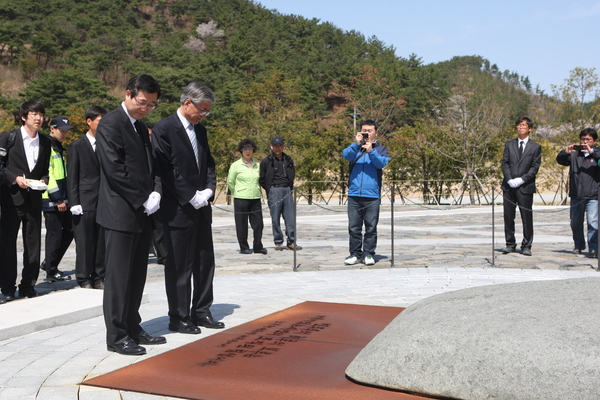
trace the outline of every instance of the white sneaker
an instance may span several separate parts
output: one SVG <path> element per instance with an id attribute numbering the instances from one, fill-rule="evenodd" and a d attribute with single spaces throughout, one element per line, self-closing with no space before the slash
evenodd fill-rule
<path id="1" fill-rule="evenodd" d="M 370 266 L 375 264 L 374 258 L 373 257 L 369 255 L 364 258 L 364 265 Z"/>
<path id="2" fill-rule="evenodd" d="M 353 265 L 357 263 L 358 262 L 358 258 L 355 256 L 350 256 L 346 258 L 344 262 L 345 265 Z"/>

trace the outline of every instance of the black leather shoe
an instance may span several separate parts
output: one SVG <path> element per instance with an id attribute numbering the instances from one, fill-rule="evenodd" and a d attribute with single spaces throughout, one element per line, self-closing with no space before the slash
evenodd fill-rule
<path id="1" fill-rule="evenodd" d="M 137 337 L 132 339 L 136 344 L 152 345 L 164 344 L 168 341 L 164 337 L 160 336 L 155 337 L 151 335 L 144 331 L 142 331 L 142 333 Z"/>
<path id="2" fill-rule="evenodd" d="M 58 271 L 58 272 L 52 275 L 47 275 L 46 279 L 45 277 L 45 282 L 50 283 L 56 282 L 59 281 L 66 281 L 71 280 L 71 276 L 67 275 L 68 276 L 64 276 L 62 272 Z"/>
<path id="3" fill-rule="evenodd" d="M 532 256 L 532 252 L 530 248 L 525 248 L 523 249 L 522 250 L 522 254 L 526 256 Z"/>
<path id="4" fill-rule="evenodd" d="M 268 253 L 267 249 L 265 248 L 261 248 L 263 249 L 254 250 L 254 253 L 259 253 L 265 255 Z"/>
<path id="5" fill-rule="evenodd" d="M 506 248 L 502 248 L 501 251 L 503 254 L 507 254 L 510 253 L 515 252 L 516 249 L 513 247 L 504 247 Z"/>
<path id="6" fill-rule="evenodd" d="M 240 250 L 240 252 L 238 253 L 243 254 L 252 254 L 252 250 L 248 249 L 243 249 L 245 250 Z"/>
<path id="7" fill-rule="evenodd" d="M 15 296 L 13 292 L 12 294 L 4 294 L 3 300 L 4 298 L 5 302 L 9 302 L 15 300 Z"/>
<path id="8" fill-rule="evenodd" d="M 212 329 L 223 329 L 226 325 L 222 322 L 216 321 L 211 317 L 213 316 L 207 316 L 199 319 L 194 319 L 193 321 L 196 325 Z"/>
<path id="9" fill-rule="evenodd" d="M 138 345 L 132 340 L 126 340 L 126 341 L 112 345 L 107 345 L 107 350 L 110 351 L 115 352 L 119 354 L 126 355 L 142 355 L 146 354 L 146 349 L 143 347 Z"/>
<path id="10" fill-rule="evenodd" d="M 26 297 L 29 298 L 33 298 L 38 296 L 38 294 L 36 290 L 32 287 L 31 288 L 23 290 L 21 289 L 19 289 L 19 296 L 22 298 Z"/>
<path id="11" fill-rule="evenodd" d="M 99 282 L 95 284 L 94 283 L 93 289 L 97 289 L 102 290 L 104 289 L 104 282 Z"/>
<path id="12" fill-rule="evenodd" d="M 172 331 L 181 333 L 186 334 L 199 334 L 201 333 L 201 329 L 193 323 L 191 322 L 186 322 L 180 321 L 180 322 L 173 324 L 174 323 L 169 323 L 169 330 Z"/>
<path id="13" fill-rule="evenodd" d="M 82 288 L 87 289 L 92 289 L 92 285 L 88 283 L 86 283 L 79 286 Z"/>
<path id="14" fill-rule="evenodd" d="M 7 301 L 5 297 L 1 297 L 3 298 L 0 298 L 0 304 L 5 304 Z"/>

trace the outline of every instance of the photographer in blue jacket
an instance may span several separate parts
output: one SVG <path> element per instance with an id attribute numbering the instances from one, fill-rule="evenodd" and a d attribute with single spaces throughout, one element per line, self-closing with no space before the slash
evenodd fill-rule
<path id="1" fill-rule="evenodd" d="M 366 265 L 375 265 L 374 255 L 377 243 L 377 226 L 379 217 L 382 181 L 382 170 L 388 163 L 390 159 L 387 148 L 377 141 L 378 135 L 377 123 L 372 120 L 364 120 L 361 131 L 356 134 L 354 142 L 342 151 L 342 155 L 350 164 L 348 199 L 349 241 L 349 250 L 350 254 L 345 260 L 345 265 L 353 265 L 361 260 Z M 363 224 L 365 228 L 364 237 L 362 232 Z"/>

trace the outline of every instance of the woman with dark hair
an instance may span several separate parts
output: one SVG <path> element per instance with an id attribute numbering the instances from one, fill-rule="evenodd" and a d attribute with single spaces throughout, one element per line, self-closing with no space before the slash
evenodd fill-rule
<path id="1" fill-rule="evenodd" d="M 256 149 L 256 145 L 254 141 L 250 139 L 243 139 L 238 145 L 238 150 L 242 156 L 239 160 L 233 163 L 230 168 L 227 180 L 227 184 L 234 198 L 234 205 L 236 232 L 241 254 L 249 254 L 256 253 L 267 254 L 267 250 L 263 247 L 262 242 L 263 220 L 261 208 L 261 190 L 258 182 L 260 171 L 259 163 L 253 160 L 253 154 Z M 253 249 L 250 249 L 247 241 L 248 235 L 248 220 L 254 233 Z"/>

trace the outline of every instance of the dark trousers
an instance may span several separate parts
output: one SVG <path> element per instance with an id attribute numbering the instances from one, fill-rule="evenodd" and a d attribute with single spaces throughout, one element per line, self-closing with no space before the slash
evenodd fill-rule
<path id="1" fill-rule="evenodd" d="M 261 208 L 261 199 L 242 199 L 234 198 L 234 217 L 238 242 L 240 246 L 240 250 L 245 250 L 249 249 L 247 238 L 248 238 L 248 221 L 253 231 L 253 250 L 256 252 L 263 248 L 262 239 L 262 234 L 264 225 Z"/>
<path id="2" fill-rule="evenodd" d="M 379 217 L 381 200 L 376 198 L 356 197 L 348 197 L 347 205 L 348 209 L 349 251 L 350 255 L 359 258 L 363 258 L 367 256 L 374 256 L 377 244 L 377 228 Z M 364 237 L 362 233 L 363 224 L 365 229 Z"/>
<path id="3" fill-rule="evenodd" d="M 155 227 L 152 242 L 152 248 L 155 255 L 158 263 L 164 263 L 166 256 L 166 248 L 164 238 L 164 233 L 163 226 L 158 217 L 154 217 L 154 223 Z"/>
<path id="4" fill-rule="evenodd" d="M 213 282 L 215 263 L 211 225 L 205 218 L 203 213 L 198 213 L 196 221 L 190 227 L 173 227 L 163 223 L 167 253 L 165 265 L 165 281 L 169 310 L 170 323 L 175 323 L 211 316 L 210 307 L 213 302 Z M 192 294 L 192 281 L 193 283 L 193 297 Z"/>
<path id="5" fill-rule="evenodd" d="M 127 232 L 117 231 L 105 228 L 106 258 L 106 265 L 105 286 L 103 296 L 103 304 L 104 318 L 107 331 L 107 345 L 113 345 L 138 336 L 142 331 L 139 310 L 142 298 L 147 272 L 148 251 L 153 232 L 152 226 L 148 222 L 148 227 L 141 232 Z"/>
<path id="6" fill-rule="evenodd" d="M 76 274 L 77 283 L 81 286 L 88 284 L 93 286 L 104 281 L 105 273 L 105 240 L 104 229 L 95 221 L 96 215 L 95 211 L 88 212 L 84 211 L 83 215 L 73 216 L 73 227 L 76 246 Z"/>
<path id="7" fill-rule="evenodd" d="M 48 276 L 55 275 L 58 271 L 58 266 L 71 243 L 73 238 L 72 214 L 69 210 L 62 212 L 58 211 L 44 212 L 45 225 L 46 229 L 45 240 L 45 263 L 46 271 Z"/>
<path id="8" fill-rule="evenodd" d="M 33 287 L 36 283 L 39 275 L 41 240 L 41 220 L 42 214 L 41 209 L 33 209 L 28 201 L 19 207 L 10 206 L 2 206 L 0 218 L 0 283 L 2 294 L 14 294 L 16 290 L 17 268 L 17 239 L 19 228 L 22 223 L 22 234 L 24 247 L 22 279 L 18 289 L 26 291 Z"/>
<path id="9" fill-rule="evenodd" d="M 282 215 L 285 223 L 285 230 L 287 237 L 287 245 L 293 245 L 295 238 L 294 211 L 294 202 L 293 195 L 289 187 L 271 187 L 268 194 L 268 204 L 270 209 L 270 213 L 272 221 L 272 228 L 275 244 L 283 244 L 284 238 L 280 224 L 280 220 Z"/>
<path id="10" fill-rule="evenodd" d="M 507 247 L 516 248 L 515 229 L 516 206 L 518 205 L 523 227 L 523 238 L 521 246 L 522 249 L 530 249 L 532 245 L 534 232 L 533 227 L 532 204 L 533 206 L 533 194 L 524 194 L 517 188 L 504 191 L 503 207 L 504 213 L 504 222 L 506 245 Z"/>

